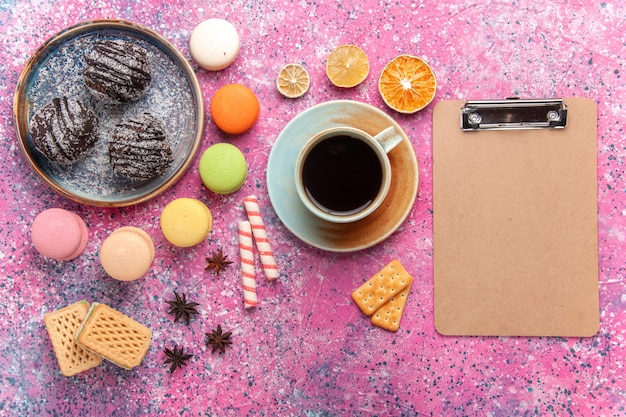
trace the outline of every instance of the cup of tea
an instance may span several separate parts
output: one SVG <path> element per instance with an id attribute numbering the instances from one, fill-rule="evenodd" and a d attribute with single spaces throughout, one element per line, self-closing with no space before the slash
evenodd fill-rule
<path id="1" fill-rule="evenodd" d="M 364 218 L 373 213 L 383 202 L 389 190 L 392 174 L 390 162 L 387 153 L 402 141 L 403 137 L 393 125 L 374 136 L 355 127 L 341 126 L 327 129 L 316 134 L 307 141 L 300 152 L 296 164 L 295 173 L 296 189 L 299 197 L 307 209 L 316 216 L 329 222 L 340 223 L 353 222 Z"/>

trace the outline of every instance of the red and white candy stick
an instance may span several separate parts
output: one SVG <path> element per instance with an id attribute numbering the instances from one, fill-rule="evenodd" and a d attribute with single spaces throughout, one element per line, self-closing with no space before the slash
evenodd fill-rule
<path id="1" fill-rule="evenodd" d="M 243 296 L 245 309 L 257 306 L 256 277 L 254 267 L 252 233 L 249 221 L 239 221 L 238 226 L 239 243 L 241 262 L 241 267 L 243 290 Z"/>
<path id="2" fill-rule="evenodd" d="M 249 220 L 256 245 L 267 280 L 272 281 L 276 280 L 279 276 L 279 273 L 269 241 L 256 196 L 251 195 L 244 198 L 244 206 Z"/>

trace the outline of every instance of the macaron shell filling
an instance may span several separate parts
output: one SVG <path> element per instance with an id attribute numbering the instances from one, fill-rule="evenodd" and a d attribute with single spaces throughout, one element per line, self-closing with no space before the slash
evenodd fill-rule
<path id="1" fill-rule="evenodd" d="M 244 155 L 238 148 L 233 145 L 226 143 L 214 144 L 206 150 L 201 157 L 199 165 L 200 175 L 204 185 L 213 192 L 220 194 L 227 194 L 232 193 L 241 188 L 247 178 L 248 170 L 248 166 Z"/>
<path id="2" fill-rule="evenodd" d="M 66 261 L 74 259 L 83 253 L 87 244 L 89 235 L 87 226 L 82 218 L 75 213 L 59 208 L 52 208 L 41 212 L 35 219 L 31 227 L 31 239 L 36 250 L 40 253 L 48 258 Z"/>
<path id="3" fill-rule="evenodd" d="M 76 213 L 71 213 L 75 218 L 78 225 L 80 229 L 81 236 L 80 237 L 80 241 L 74 252 L 72 253 L 62 260 L 69 260 L 73 259 L 77 257 L 83 253 L 85 249 L 89 239 L 89 235 L 87 226 L 82 218 Z"/>
<path id="4" fill-rule="evenodd" d="M 212 214 L 206 205 L 200 201 L 192 198 L 179 198 L 169 203 L 162 211 L 160 222 L 162 232 L 166 239 L 172 244 L 179 247 L 189 247 L 197 245 L 206 239 L 212 229 Z"/>
<path id="5" fill-rule="evenodd" d="M 100 260 L 103 267 L 107 273 L 113 278 L 123 281 L 130 281 L 138 279 L 147 273 L 151 266 L 155 255 L 155 250 L 153 242 L 149 235 L 145 231 L 131 226 L 127 226 L 118 229 L 109 235 L 102 244 L 100 252 Z"/>
<path id="6" fill-rule="evenodd" d="M 243 134 L 252 128 L 256 123 L 259 117 L 260 111 L 260 104 L 254 92 L 249 88 L 240 84 L 227 84 L 219 89 L 214 95 L 211 100 L 209 108 L 212 120 L 220 130 L 229 134 L 236 135 Z"/>
<path id="7" fill-rule="evenodd" d="M 212 18 L 199 23 L 192 32 L 189 43 L 190 51 L 193 58 L 201 67 L 211 71 L 218 71 L 227 67 L 236 59 L 240 49 L 240 39 L 236 29 L 232 24 L 225 20 L 217 18 Z"/>

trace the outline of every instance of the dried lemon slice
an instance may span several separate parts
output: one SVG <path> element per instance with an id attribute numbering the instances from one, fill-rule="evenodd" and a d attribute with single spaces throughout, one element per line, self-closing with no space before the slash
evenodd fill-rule
<path id="1" fill-rule="evenodd" d="M 424 61 L 417 57 L 409 55 L 399 55 L 388 63 L 381 73 L 379 80 L 379 91 L 385 103 L 391 108 L 402 113 L 414 113 L 426 107 L 433 99 L 435 95 L 437 85 L 435 75 L 431 67 Z"/>
<path id="2" fill-rule="evenodd" d="M 328 56 L 326 64 L 326 73 L 331 82 L 336 86 L 346 88 L 353 87 L 364 81 L 369 73 L 369 59 L 363 50 L 354 45 L 341 45 L 333 50 Z"/>
<path id="3" fill-rule="evenodd" d="M 304 67 L 299 64 L 287 64 L 281 68 L 276 81 L 276 85 L 279 92 L 286 97 L 291 98 L 296 98 L 302 96 L 308 90 L 310 83 L 310 76 Z"/>

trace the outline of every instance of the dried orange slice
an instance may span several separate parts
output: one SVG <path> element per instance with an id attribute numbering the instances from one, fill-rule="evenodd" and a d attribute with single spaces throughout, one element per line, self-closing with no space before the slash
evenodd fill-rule
<path id="1" fill-rule="evenodd" d="M 291 98 L 296 98 L 302 96 L 308 90 L 310 83 L 310 77 L 304 66 L 297 64 L 286 64 L 280 71 L 276 83 L 277 88 L 280 93 L 286 97 Z"/>
<path id="2" fill-rule="evenodd" d="M 326 73 L 331 82 L 336 86 L 346 88 L 353 87 L 363 82 L 369 73 L 369 59 L 363 50 L 354 45 L 341 45 L 333 50 L 328 56 L 326 64 Z"/>
<path id="3" fill-rule="evenodd" d="M 409 55 L 399 55 L 388 63 L 383 70 L 379 79 L 379 91 L 385 103 L 391 108 L 402 113 L 414 113 L 424 108 L 433 100 L 436 90 L 436 79 L 432 68 L 424 61 L 417 57 Z"/>

